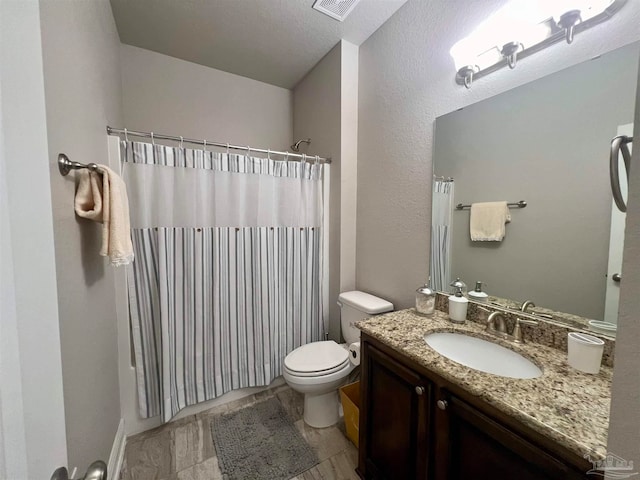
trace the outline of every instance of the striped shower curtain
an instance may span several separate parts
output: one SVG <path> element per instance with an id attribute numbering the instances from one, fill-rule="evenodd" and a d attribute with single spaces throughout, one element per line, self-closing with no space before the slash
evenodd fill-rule
<path id="1" fill-rule="evenodd" d="M 322 244 L 323 238 L 322 187 L 323 165 L 289 162 L 135 142 L 122 142 L 122 155 L 131 208 L 132 236 L 136 260 L 128 269 L 130 313 L 137 372 L 139 411 L 144 418 L 160 415 L 167 421 L 184 407 L 215 398 L 234 389 L 267 385 L 282 372 L 284 357 L 300 345 L 322 339 L 325 329 L 322 307 Z"/>
<path id="2" fill-rule="evenodd" d="M 449 291 L 449 283 L 452 281 L 451 276 L 451 244 L 452 218 L 454 195 L 454 184 L 453 180 L 434 180 L 433 184 L 432 207 L 431 242 L 430 269 L 431 286 L 434 290 L 444 292 Z"/>

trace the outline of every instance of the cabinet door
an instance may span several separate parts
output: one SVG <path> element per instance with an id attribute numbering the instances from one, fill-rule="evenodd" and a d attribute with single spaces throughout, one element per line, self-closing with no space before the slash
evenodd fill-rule
<path id="1" fill-rule="evenodd" d="M 428 407 L 431 395 L 431 385 L 420 376 L 379 350 L 365 343 L 361 390 L 363 401 L 361 406 L 360 427 L 360 452 L 359 471 L 365 478 L 382 479 L 427 479 L 428 459 L 429 455 L 427 444 L 428 420 Z"/>
<path id="2" fill-rule="evenodd" d="M 437 480 L 498 479 L 508 479 L 529 480 L 552 479 L 565 480 L 582 477 L 563 463 L 454 396 L 444 394 L 438 403 L 435 415 L 436 433 L 436 454 L 435 466 Z"/>

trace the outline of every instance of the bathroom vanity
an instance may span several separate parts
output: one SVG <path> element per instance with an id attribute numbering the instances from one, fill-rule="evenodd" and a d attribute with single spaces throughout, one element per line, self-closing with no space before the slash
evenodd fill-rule
<path id="1" fill-rule="evenodd" d="M 448 321 L 445 313 L 438 311 L 431 318 L 418 315 L 414 310 L 405 310 L 377 317 L 361 322 L 362 367 L 358 474 L 363 478 L 418 479 L 450 480 L 455 479 L 568 479 L 589 478 L 586 473 L 593 468 L 591 461 L 605 458 L 612 368 L 603 367 L 598 375 L 587 375 L 572 369 L 566 364 L 566 352 L 537 343 L 514 344 L 488 335 L 481 324 L 469 321 L 459 326 Z M 528 379 L 506 378 L 478 371 L 452 361 L 436 352 L 425 343 L 424 335 L 435 332 L 454 332 L 489 340 L 517 352 L 537 365 L 543 371 L 540 377 Z"/>

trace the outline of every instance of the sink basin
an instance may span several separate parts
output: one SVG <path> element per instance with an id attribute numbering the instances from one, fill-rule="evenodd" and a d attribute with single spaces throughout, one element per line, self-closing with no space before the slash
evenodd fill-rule
<path id="1" fill-rule="evenodd" d="M 456 362 L 476 370 L 500 376 L 523 379 L 535 378 L 542 375 L 542 370 L 529 360 L 514 351 L 488 341 L 479 338 L 457 333 L 444 332 L 425 335 L 424 339 L 429 346 L 442 355 Z"/>

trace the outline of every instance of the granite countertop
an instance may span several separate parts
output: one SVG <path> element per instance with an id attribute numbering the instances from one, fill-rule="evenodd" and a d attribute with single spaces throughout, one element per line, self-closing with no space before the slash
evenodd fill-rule
<path id="1" fill-rule="evenodd" d="M 584 374 L 567 365 L 566 352 L 535 343 L 515 344 L 486 333 L 482 325 L 468 321 L 462 325 L 451 323 L 446 313 L 437 310 L 432 317 L 420 316 L 412 308 L 374 317 L 357 323 L 359 329 L 456 385 L 538 432 L 558 442 L 581 457 L 589 455 L 593 458 L 604 458 L 606 451 L 610 404 L 612 368 L 602 366 L 599 375 Z M 513 379 L 481 372 L 462 365 L 443 356 L 427 345 L 423 338 L 426 333 L 447 332 L 458 332 L 486 339 L 522 354 L 543 370 L 543 375 L 534 379 Z"/>

